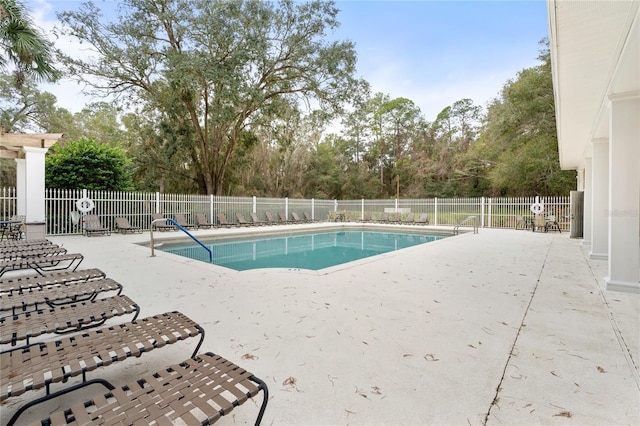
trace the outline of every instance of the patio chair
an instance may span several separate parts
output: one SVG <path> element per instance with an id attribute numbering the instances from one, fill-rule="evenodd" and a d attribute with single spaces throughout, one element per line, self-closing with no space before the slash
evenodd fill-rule
<path id="1" fill-rule="evenodd" d="M 427 213 L 421 213 L 421 214 L 417 220 L 415 220 L 415 223 L 424 225 L 428 225 L 429 223 L 428 217 Z"/>
<path id="2" fill-rule="evenodd" d="M 285 224 L 286 224 L 293 222 L 289 220 L 284 212 L 278 212 L 278 216 L 280 223 Z"/>
<path id="3" fill-rule="evenodd" d="M 80 282 L 103 278 L 107 275 L 99 269 L 94 268 L 90 269 L 69 271 L 70 270 L 49 272 L 43 275 L 39 274 L 29 275 L 20 275 L 0 280 L 0 292 L 5 293 L 10 293 L 16 291 L 22 291 L 28 289 L 36 289 L 56 285 L 60 285 L 77 281 Z"/>
<path id="4" fill-rule="evenodd" d="M 0 241 L 0 248 L 6 248 L 27 247 L 44 246 L 54 244 L 50 241 L 45 239 L 40 239 L 36 240 L 8 240 Z"/>
<path id="5" fill-rule="evenodd" d="M 0 259 L 13 259 L 33 257 L 54 255 L 67 253 L 66 249 L 57 245 L 40 246 L 33 246 L 0 248 Z"/>
<path id="6" fill-rule="evenodd" d="M 153 228 L 162 232 L 169 230 L 174 231 L 177 229 L 174 225 L 168 222 L 167 222 L 165 217 L 161 214 L 157 213 L 158 214 L 152 214 L 152 225 Z M 153 221 L 157 220 L 161 220 L 159 219 L 165 219 L 164 221 L 153 223 Z"/>
<path id="7" fill-rule="evenodd" d="M 204 228 L 209 228 L 215 227 L 215 223 L 212 223 L 208 221 L 205 214 L 203 213 L 196 213 L 196 227 L 197 229 Z"/>
<path id="8" fill-rule="evenodd" d="M 45 334 L 60 334 L 78 331 L 99 326 L 111 318 L 128 314 L 134 314 L 132 321 L 139 315 L 140 307 L 125 295 L 118 295 L 99 299 L 68 304 L 60 306 L 43 308 L 36 310 L 0 318 L 0 344 L 10 344 L 15 347 L 19 341 L 25 340 L 28 346 L 30 339 Z"/>
<path id="9" fill-rule="evenodd" d="M 13 215 L 8 221 L 4 221 L 0 222 L 0 241 L 4 239 L 9 240 L 21 240 L 23 236 L 24 230 L 25 215 Z"/>
<path id="10" fill-rule="evenodd" d="M 528 228 L 527 223 L 525 220 L 524 216 L 520 215 L 516 215 L 515 218 L 516 222 L 515 226 L 516 230 L 519 230 Z"/>
<path id="11" fill-rule="evenodd" d="M 532 232 L 539 231 L 547 232 L 546 220 L 544 216 L 539 215 L 535 215 L 532 224 Z"/>
<path id="12" fill-rule="evenodd" d="M 48 271 L 61 270 L 66 269 L 75 270 L 82 261 L 84 257 L 78 253 L 66 253 L 63 254 L 22 258 L 0 260 L 0 277 L 9 271 L 33 269 L 38 273 L 43 275 Z"/>
<path id="13" fill-rule="evenodd" d="M 212 424 L 245 402 L 263 392 L 263 400 L 254 424 L 259 425 L 265 412 L 268 401 L 268 389 L 266 383 L 252 374 L 222 357 L 211 352 L 207 352 L 133 381 L 129 384 L 52 414 L 42 424 L 60 424 L 92 423 L 101 424 L 117 417 L 121 424 L 151 424 L 168 425 L 172 424 L 203 425 Z"/>
<path id="14" fill-rule="evenodd" d="M 260 220 L 255 212 L 251 212 L 250 215 L 252 223 L 255 225 L 261 226 L 266 224 L 266 222 Z"/>
<path id="15" fill-rule="evenodd" d="M 555 215 L 547 215 L 545 219 L 545 225 L 547 230 L 552 230 L 554 229 L 561 233 L 562 232 L 559 224 L 557 220 Z"/>
<path id="16" fill-rule="evenodd" d="M 128 232 L 133 233 L 142 233 L 142 229 L 136 226 L 132 226 L 127 218 L 123 217 L 115 217 L 115 223 L 116 231 L 124 234 Z"/>
<path id="17" fill-rule="evenodd" d="M 369 222 L 373 221 L 373 218 L 371 213 L 369 212 L 365 212 L 362 219 L 358 221 L 363 222 Z"/>
<path id="18" fill-rule="evenodd" d="M 305 221 L 301 218 L 300 217 L 296 212 L 291 212 L 291 215 L 293 219 L 292 222 L 295 223 L 304 223 Z"/>
<path id="19" fill-rule="evenodd" d="M 265 214 L 267 218 L 268 224 L 272 225 L 275 224 L 280 224 L 281 222 L 275 219 L 272 213 L 270 212 L 265 212 Z"/>
<path id="20" fill-rule="evenodd" d="M 84 218 L 85 226 L 84 231 L 87 237 L 89 237 L 94 234 L 98 234 L 109 235 L 111 234 L 111 230 L 109 228 L 103 227 L 99 218 L 97 215 L 86 215 Z"/>
<path id="21" fill-rule="evenodd" d="M 378 222 L 383 223 L 389 223 L 390 221 L 390 217 L 389 213 L 385 212 L 384 212 L 381 217 L 378 221 Z"/>
<path id="22" fill-rule="evenodd" d="M 223 212 L 218 212 L 217 215 L 218 225 L 220 226 L 229 227 L 233 227 L 238 225 L 236 224 L 228 221 L 225 213 Z"/>
<path id="23" fill-rule="evenodd" d="M 76 281 L 68 283 L 45 286 L 34 288 L 21 289 L 7 293 L 0 293 L 0 311 L 7 311 L 11 310 L 13 315 L 20 313 L 38 309 L 44 305 L 51 307 L 72 303 L 91 300 L 95 300 L 99 294 L 111 292 L 116 292 L 116 295 L 120 295 L 122 291 L 122 285 L 110 278 L 102 278 L 97 280 L 85 281 Z"/>
<path id="24" fill-rule="evenodd" d="M 101 384 L 109 389 L 114 389 L 113 385 L 103 379 L 86 380 L 86 373 L 134 357 L 139 357 L 144 353 L 199 335 L 200 339 L 192 355 L 194 359 L 204 339 L 204 330 L 198 324 L 179 312 L 169 312 L 139 320 L 88 331 L 59 340 L 39 343 L 26 348 L 16 349 L 1 353 L 1 380 L 0 401 L 19 396 L 27 392 L 46 388 L 46 394 L 20 407 L 10 420 L 9 424 L 16 422 L 22 413 L 29 408 L 41 403 L 94 384 Z M 70 378 L 82 376 L 82 381 L 52 393 L 50 389 L 51 384 L 66 383 Z"/>
<path id="25" fill-rule="evenodd" d="M 176 223 L 182 227 L 186 229 L 192 229 L 196 228 L 196 225 L 188 222 L 187 221 L 184 215 L 184 214 L 177 213 L 175 214 L 174 214 L 173 218 Z"/>
<path id="26" fill-rule="evenodd" d="M 415 221 L 415 217 L 414 213 L 408 213 L 406 217 L 403 219 L 401 219 L 401 223 L 406 224 L 413 224 Z"/>
<path id="27" fill-rule="evenodd" d="M 237 223 L 241 226 L 249 226 L 253 225 L 252 223 L 247 220 L 246 219 L 243 213 L 239 212 L 236 212 L 235 215 L 236 215 Z"/>
<path id="28" fill-rule="evenodd" d="M 312 217 L 310 213 L 306 211 L 304 211 L 303 214 L 304 220 L 307 222 L 311 223 L 316 222 Z"/>

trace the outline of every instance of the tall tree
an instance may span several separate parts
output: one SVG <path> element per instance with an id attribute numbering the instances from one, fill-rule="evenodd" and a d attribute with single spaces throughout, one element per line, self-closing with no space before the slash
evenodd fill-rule
<path id="1" fill-rule="evenodd" d="M 558 158 L 556 121 L 550 57 L 547 42 L 543 41 L 543 48 L 538 59 L 542 62 L 537 66 L 522 70 L 515 79 L 508 81 L 504 86 L 498 98 L 490 104 L 486 121 L 477 147 L 477 153 L 485 160 L 492 189 L 494 195 L 565 195 L 575 187 L 575 171 L 561 171 Z"/>
<path id="2" fill-rule="evenodd" d="M 1 0 L 0 5 L 0 70 L 6 71 L 11 63 L 15 67 L 14 74 L 14 86 L 19 89 L 27 78 L 33 78 L 37 80 L 53 81 L 57 77 L 57 72 L 53 65 L 53 45 L 48 41 L 39 28 L 34 25 L 23 4 L 16 0 Z"/>
<path id="3" fill-rule="evenodd" d="M 337 112 L 350 95 L 356 58 L 353 43 L 346 41 L 326 41 L 326 34 L 338 28 L 337 9 L 331 1 L 313 0 L 306 2 L 283 0 L 275 4 L 258 0 L 123 0 L 118 22 L 102 23 L 100 10 L 92 3 L 85 4 L 77 11 L 63 13 L 58 16 L 70 34 L 91 45 L 95 54 L 91 59 L 64 57 L 63 62 L 71 74 L 99 92 L 105 91 L 133 102 L 143 102 L 147 108 L 162 112 L 168 104 L 172 111 L 170 117 L 180 123 L 190 122 L 189 137 L 180 141 L 193 160 L 192 166 L 207 193 L 222 194 L 228 165 L 243 133 L 261 117 L 277 115 L 284 105 L 302 100 L 315 101 L 327 113 Z"/>

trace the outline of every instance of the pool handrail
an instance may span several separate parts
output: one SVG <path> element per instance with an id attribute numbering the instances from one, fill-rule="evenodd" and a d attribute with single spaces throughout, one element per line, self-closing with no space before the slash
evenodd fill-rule
<path id="1" fill-rule="evenodd" d="M 209 263 L 213 263 L 213 255 L 212 251 L 199 240 L 183 227 L 174 220 L 170 218 L 162 218 L 160 219 L 156 219 L 151 222 L 150 235 L 151 257 L 155 257 L 155 247 L 153 235 L 153 224 L 163 221 L 171 223 L 186 234 L 193 240 L 197 243 L 209 253 Z"/>
<path id="2" fill-rule="evenodd" d="M 455 226 L 453 232 L 456 235 L 460 234 L 459 233 L 459 227 L 463 225 L 470 221 L 473 221 L 473 232 L 474 234 L 478 233 L 478 217 L 474 215 L 471 215 L 466 218 Z"/>

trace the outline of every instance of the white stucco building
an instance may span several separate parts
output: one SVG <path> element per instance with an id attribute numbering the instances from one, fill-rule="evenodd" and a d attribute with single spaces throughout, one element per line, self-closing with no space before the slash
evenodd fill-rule
<path id="1" fill-rule="evenodd" d="M 608 261 L 608 274 L 604 279 L 609 290 L 640 292 L 640 9 L 640 0 L 590 1 L 548 0 L 547 4 L 560 162 L 561 169 L 577 170 L 577 189 L 584 192 L 584 222 L 583 243 L 590 245 L 590 257 Z"/>

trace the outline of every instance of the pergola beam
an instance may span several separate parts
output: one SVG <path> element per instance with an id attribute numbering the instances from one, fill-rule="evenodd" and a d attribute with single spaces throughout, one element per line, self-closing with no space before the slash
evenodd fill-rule
<path id="1" fill-rule="evenodd" d="M 5 133 L 4 128 L 0 126 L 0 158 L 14 159 L 17 164 L 17 180 L 16 185 L 18 198 L 17 203 L 17 214 L 26 216 L 26 239 L 44 239 L 46 234 L 45 225 L 45 157 L 47 150 L 63 137 L 62 133 L 27 134 L 15 133 Z"/>

